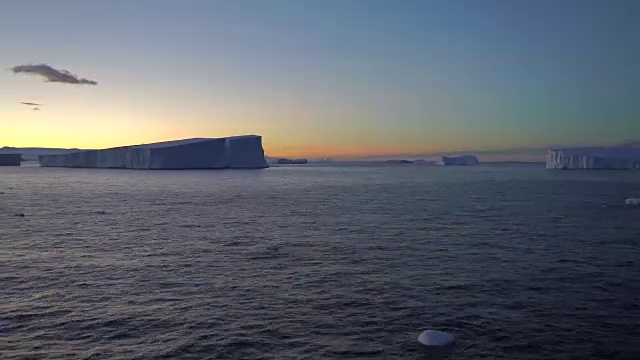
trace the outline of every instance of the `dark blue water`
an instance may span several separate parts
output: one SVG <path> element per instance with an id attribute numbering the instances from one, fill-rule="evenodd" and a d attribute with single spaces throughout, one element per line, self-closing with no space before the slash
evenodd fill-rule
<path id="1" fill-rule="evenodd" d="M 454 332 L 459 339 L 451 359 L 640 359 L 640 207 L 623 206 L 626 197 L 640 197 L 640 172 L 550 171 L 537 166 L 482 166 L 474 169 L 419 166 L 317 167 L 274 167 L 263 171 L 150 171 L 38 168 L 0 168 L 0 359 L 385 359 L 425 359 L 415 337 L 423 330 L 433 328 Z"/>

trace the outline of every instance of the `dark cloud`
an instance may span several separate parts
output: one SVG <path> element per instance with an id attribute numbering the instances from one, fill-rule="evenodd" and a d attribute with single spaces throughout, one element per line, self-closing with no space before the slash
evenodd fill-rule
<path id="1" fill-rule="evenodd" d="M 66 70 L 57 70 L 46 64 L 28 64 L 26 65 L 21 65 L 15 66 L 10 69 L 15 74 L 21 73 L 35 75 L 39 75 L 43 77 L 45 82 L 55 82 L 82 85 L 97 85 L 96 81 L 84 78 L 80 78 Z"/>
<path id="2" fill-rule="evenodd" d="M 20 104 L 22 104 L 32 106 L 42 106 L 42 104 L 35 103 L 29 102 L 20 102 Z"/>
<path id="3" fill-rule="evenodd" d="M 40 111 L 40 108 L 36 107 L 35 107 L 31 110 L 36 111 Z"/>

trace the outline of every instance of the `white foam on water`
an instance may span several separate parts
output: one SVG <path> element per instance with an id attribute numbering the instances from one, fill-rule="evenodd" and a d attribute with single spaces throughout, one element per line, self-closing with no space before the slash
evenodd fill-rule
<path id="1" fill-rule="evenodd" d="M 629 198 L 625 199 L 625 204 L 628 205 L 640 205 L 640 198 Z"/>

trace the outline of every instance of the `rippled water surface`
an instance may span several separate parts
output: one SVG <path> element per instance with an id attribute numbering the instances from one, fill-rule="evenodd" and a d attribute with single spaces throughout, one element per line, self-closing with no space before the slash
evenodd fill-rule
<path id="1" fill-rule="evenodd" d="M 640 197 L 640 172 L 582 172 L 548 171 L 538 166 L 482 166 L 475 168 L 379 166 L 355 167 L 309 166 L 272 168 L 260 171 L 151 171 L 38 168 L 0 168 L 0 359 L 384 359 L 427 359 L 415 338 L 422 330 L 432 328 L 454 332 L 459 339 L 451 359 L 640 359 L 640 207 L 623 206 L 626 197 Z"/>

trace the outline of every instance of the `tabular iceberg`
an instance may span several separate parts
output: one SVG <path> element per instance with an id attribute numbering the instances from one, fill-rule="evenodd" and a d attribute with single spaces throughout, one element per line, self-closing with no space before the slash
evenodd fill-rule
<path id="1" fill-rule="evenodd" d="M 464 155 L 457 157 L 451 157 L 443 156 L 442 161 L 444 165 L 455 166 L 475 166 L 479 164 L 479 161 L 476 156 L 472 155 Z"/>
<path id="2" fill-rule="evenodd" d="M 121 147 L 99 150 L 80 151 L 56 155 L 43 155 L 39 156 L 40 165 L 46 167 L 108 168 L 147 169 L 196 169 L 251 168 L 264 168 L 269 167 L 265 159 L 260 136 L 251 135 L 222 138 L 197 138 L 156 143 Z"/>
<path id="3" fill-rule="evenodd" d="M 548 150 L 546 165 L 546 169 L 623 169 L 640 170 L 640 147 L 634 146 L 613 146 L 611 147 L 597 147 L 563 148 Z"/>
<path id="4" fill-rule="evenodd" d="M 22 158 L 21 154 L 0 154 L 0 166 L 20 166 L 21 164 L 21 158 Z"/>
<path id="5" fill-rule="evenodd" d="M 280 159 L 276 160 L 276 164 L 307 164 L 309 160 L 305 159 L 296 159 L 278 158 Z"/>

